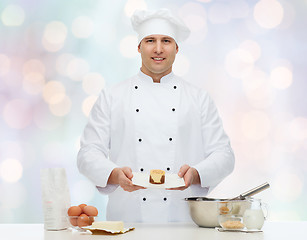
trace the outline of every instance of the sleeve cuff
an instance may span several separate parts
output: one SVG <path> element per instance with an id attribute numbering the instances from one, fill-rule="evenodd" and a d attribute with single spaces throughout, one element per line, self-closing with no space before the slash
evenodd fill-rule
<path id="1" fill-rule="evenodd" d="M 117 189 L 119 185 L 115 184 L 109 184 L 104 187 L 98 186 L 96 186 L 96 187 L 98 191 L 102 194 L 108 195 L 109 194 L 113 192 Z"/>

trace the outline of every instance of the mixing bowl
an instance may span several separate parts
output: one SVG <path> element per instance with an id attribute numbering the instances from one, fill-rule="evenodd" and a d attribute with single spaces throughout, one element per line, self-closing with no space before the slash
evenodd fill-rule
<path id="1" fill-rule="evenodd" d="M 226 207 L 227 214 L 236 214 L 243 215 L 246 209 L 250 209 L 250 202 L 247 200 L 238 200 L 220 199 L 201 197 L 192 197 L 188 198 L 185 198 L 189 205 L 190 214 L 192 219 L 198 226 L 203 227 L 220 227 L 219 220 L 219 216 L 221 211 L 225 211 Z M 220 209 L 221 203 L 224 203 L 221 205 L 225 205 L 224 209 Z"/>

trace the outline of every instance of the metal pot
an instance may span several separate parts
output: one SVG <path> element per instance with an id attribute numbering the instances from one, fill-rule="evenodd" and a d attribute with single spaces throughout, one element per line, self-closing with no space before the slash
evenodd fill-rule
<path id="1" fill-rule="evenodd" d="M 243 214 L 246 209 L 250 208 L 250 202 L 247 200 L 236 200 L 222 199 L 218 199 L 202 197 L 191 197 L 189 198 L 185 198 L 189 205 L 190 213 L 192 219 L 198 226 L 203 227 L 216 227 L 220 226 L 218 221 L 219 213 L 219 206 L 218 208 L 219 203 L 223 203 L 227 204 L 227 203 L 231 202 L 232 208 L 232 214 Z"/>

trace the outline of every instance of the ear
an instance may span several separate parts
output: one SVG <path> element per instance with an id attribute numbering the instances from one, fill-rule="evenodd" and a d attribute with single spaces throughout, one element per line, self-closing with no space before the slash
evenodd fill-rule
<path id="1" fill-rule="evenodd" d="M 138 46 L 138 51 L 140 54 L 141 50 L 140 52 L 141 41 Z"/>
<path id="2" fill-rule="evenodd" d="M 176 55 L 178 53 L 179 49 L 178 45 L 177 44 L 176 42 Z"/>

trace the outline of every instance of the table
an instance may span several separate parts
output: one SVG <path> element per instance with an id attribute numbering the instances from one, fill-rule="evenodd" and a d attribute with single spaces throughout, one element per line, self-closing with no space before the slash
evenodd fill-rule
<path id="1" fill-rule="evenodd" d="M 98 240 L 107 240 L 151 240 L 202 240 L 242 240 L 281 240 L 285 239 L 290 240 L 294 240 L 307 239 L 307 221 L 295 221 L 291 222 L 266 222 L 263 228 L 263 232 L 255 233 L 224 232 L 220 232 L 213 228 L 201 228 L 192 223 L 170 223 L 162 225 L 156 224 L 134 223 L 136 224 L 124 224 L 126 225 L 135 227 L 135 230 L 124 234 L 108 236 L 109 235 L 81 235 L 78 233 L 66 230 L 60 231 L 45 231 L 43 224 L 0 224 L 0 239 L 3 240 Z"/>

